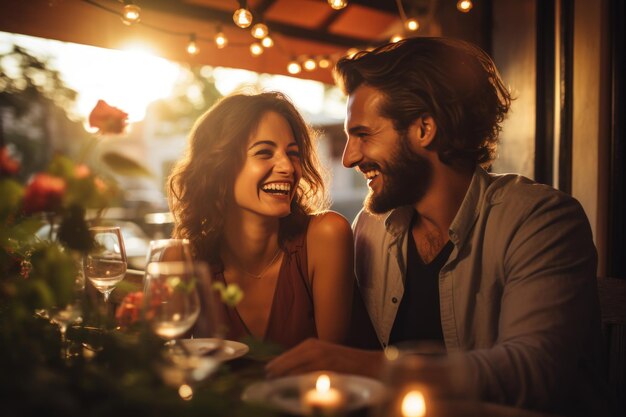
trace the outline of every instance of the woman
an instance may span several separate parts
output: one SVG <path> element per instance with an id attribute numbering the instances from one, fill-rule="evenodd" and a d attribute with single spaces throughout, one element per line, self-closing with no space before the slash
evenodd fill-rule
<path id="1" fill-rule="evenodd" d="M 223 99 L 198 120 L 191 134 L 187 154 L 176 166 L 169 181 L 169 201 L 175 220 L 174 237 L 189 239 L 196 259 L 208 261 L 212 268 L 214 282 L 235 283 L 243 289 L 244 297 L 235 307 L 226 307 L 230 333 L 228 338 L 240 338 L 248 335 L 290 348 L 307 338 L 314 337 L 329 341 L 344 342 L 349 324 L 354 279 L 353 272 L 353 241 L 350 227 L 345 218 L 335 212 L 323 211 L 326 206 L 325 191 L 309 129 L 291 102 L 282 94 L 273 92 L 254 95 L 234 95 Z"/>

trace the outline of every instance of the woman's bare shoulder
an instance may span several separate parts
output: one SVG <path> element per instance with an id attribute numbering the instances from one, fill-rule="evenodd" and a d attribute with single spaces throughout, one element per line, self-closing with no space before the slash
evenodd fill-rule
<path id="1" fill-rule="evenodd" d="M 352 231 L 349 223 L 345 217 L 338 213 L 333 211 L 326 211 L 318 214 L 312 215 L 307 233 L 307 237 L 311 240 L 319 242 L 322 241 L 328 241 L 332 239 L 344 238 L 348 238 L 352 239 Z"/>

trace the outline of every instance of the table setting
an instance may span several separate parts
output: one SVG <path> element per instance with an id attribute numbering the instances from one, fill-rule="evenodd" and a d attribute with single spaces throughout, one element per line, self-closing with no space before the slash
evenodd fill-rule
<path id="1" fill-rule="evenodd" d="M 235 306 L 244 294 L 232 286 L 212 284 L 208 265 L 193 261 L 188 242 L 183 239 L 161 239 L 150 242 L 144 271 L 129 269 L 122 231 L 109 221 L 106 226 L 99 223 L 99 217 L 86 221 L 86 207 L 102 210 L 108 205 L 110 189 L 97 186 L 97 177 L 78 169 L 72 161 L 63 158 L 54 160 L 46 173 L 24 186 L 13 180 L 0 180 L 1 201 L 0 262 L 0 384 L 4 416 L 42 415 L 85 416 L 135 412 L 142 415 L 213 416 L 331 415 L 344 416 L 506 416 L 535 417 L 539 414 L 464 398 L 453 398 L 444 393 L 435 393 L 414 363 L 389 357 L 381 379 L 323 371 L 267 380 L 263 366 L 283 350 L 276 346 L 251 338 L 228 341 L 217 303 Z M 442 371 L 438 379 L 454 379 Z M 198 328 L 202 337 L 192 337 Z"/>

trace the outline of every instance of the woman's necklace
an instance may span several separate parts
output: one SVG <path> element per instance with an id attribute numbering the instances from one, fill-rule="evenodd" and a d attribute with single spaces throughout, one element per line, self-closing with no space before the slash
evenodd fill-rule
<path id="1" fill-rule="evenodd" d="M 271 266 L 274 264 L 278 257 L 280 253 L 280 247 L 278 247 L 273 257 L 272 258 L 259 274 L 255 274 L 250 272 L 243 267 L 241 265 L 237 264 L 237 268 L 241 271 L 250 276 L 256 279 L 261 279 Z"/>

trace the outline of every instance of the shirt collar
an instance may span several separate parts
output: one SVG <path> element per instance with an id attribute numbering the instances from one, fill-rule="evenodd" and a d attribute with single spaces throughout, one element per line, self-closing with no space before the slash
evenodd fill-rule
<path id="1" fill-rule="evenodd" d="M 477 219 L 483 204 L 485 204 L 485 195 L 491 181 L 490 175 L 482 167 L 477 166 L 463 201 L 449 229 L 449 236 L 451 241 L 456 245 L 465 238 Z M 388 232 L 396 237 L 406 232 L 415 209 L 411 206 L 403 206 L 391 211 L 385 219 L 385 226 Z"/>

